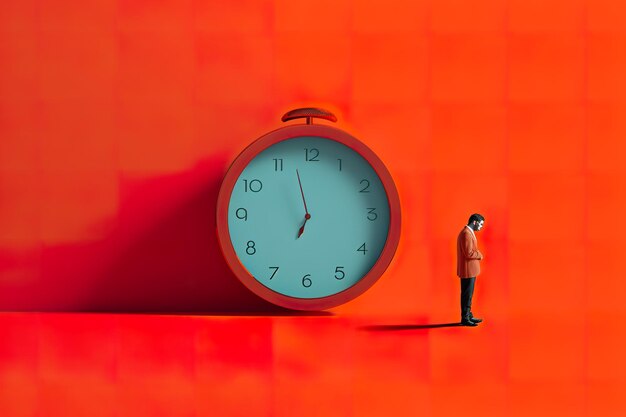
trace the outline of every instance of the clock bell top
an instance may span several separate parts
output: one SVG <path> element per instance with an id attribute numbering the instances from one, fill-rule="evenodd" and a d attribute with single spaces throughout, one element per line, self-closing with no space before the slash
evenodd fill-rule
<path id="1" fill-rule="evenodd" d="M 281 119 L 284 122 L 300 118 L 306 118 L 306 124 L 308 125 L 312 124 L 312 118 L 318 118 L 328 120 L 332 122 L 337 122 L 337 118 L 334 114 L 329 111 L 323 109 L 317 108 L 299 108 L 290 111 L 283 115 Z"/>

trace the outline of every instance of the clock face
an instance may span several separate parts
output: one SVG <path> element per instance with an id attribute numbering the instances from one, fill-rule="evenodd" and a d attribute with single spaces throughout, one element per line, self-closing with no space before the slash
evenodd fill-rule
<path id="1" fill-rule="evenodd" d="M 327 297 L 342 292 L 359 282 L 372 268 L 379 258 L 387 240 L 390 224 L 389 201 L 381 180 L 372 167 L 361 155 L 342 143 L 331 139 L 313 136 L 301 136 L 281 141 L 263 150 L 248 163 L 235 182 L 228 204 L 227 218 L 230 240 L 238 259 L 252 277 L 266 288 L 285 296 L 304 299 Z"/>

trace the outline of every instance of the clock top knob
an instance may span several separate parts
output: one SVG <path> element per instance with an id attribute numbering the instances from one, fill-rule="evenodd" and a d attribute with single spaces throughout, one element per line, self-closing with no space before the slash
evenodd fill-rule
<path id="1" fill-rule="evenodd" d="M 298 108 L 288 112 L 280 119 L 284 122 L 295 119 L 300 118 L 306 118 L 307 124 L 312 124 L 312 118 L 318 118 L 325 119 L 333 122 L 337 122 L 337 117 L 329 111 L 323 109 L 317 108 Z"/>

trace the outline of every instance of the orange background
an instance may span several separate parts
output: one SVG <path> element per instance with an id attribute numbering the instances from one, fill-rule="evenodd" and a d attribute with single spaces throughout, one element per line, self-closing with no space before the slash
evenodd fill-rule
<path id="1" fill-rule="evenodd" d="M 620 268 L 626 230 L 626 87 L 626 7 L 616 0 L 506 0 L 284 1 L 21 1 L 4 4 L 0 13 L 0 311 L 272 311 L 272 307 L 248 293 L 234 278 L 221 258 L 215 236 L 214 206 L 222 175 L 246 144 L 280 125 L 279 116 L 295 107 L 326 107 L 339 117 L 337 126 L 360 138 L 383 159 L 397 183 L 403 210 L 402 238 L 394 262 L 378 284 L 358 299 L 334 310 L 337 314 L 378 316 L 429 316 L 435 321 L 458 318 L 458 283 L 455 277 L 455 238 L 471 212 L 486 215 L 485 229 L 477 236 L 485 258 L 474 301 L 475 313 L 489 317 L 507 317 L 507 372 L 522 381 L 569 380 L 555 400 L 564 402 L 584 388 L 603 413 L 625 411 L 616 404 L 626 388 L 626 302 L 626 281 Z M 538 386 L 532 385 L 530 399 L 542 397 Z"/>

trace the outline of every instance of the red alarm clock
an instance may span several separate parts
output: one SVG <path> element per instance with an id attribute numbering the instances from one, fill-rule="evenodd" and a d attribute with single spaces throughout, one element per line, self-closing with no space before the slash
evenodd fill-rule
<path id="1" fill-rule="evenodd" d="M 401 222 L 401 212 L 398 193 L 390 172 L 378 156 L 362 142 L 344 131 L 326 124 L 312 124 L 315 118 L 336 122 L 336 117 L 328 111 L 310 108 L 292 110 L 283 116 L 282 121 L 304 118 L 306 123 L 288 125 L 261 136 L 242 151 L 229 168 L 222 183 L 217 202 L 217 223 L 218 239 L 226 261 L 239 280 L 251 291 L 274 304 L 295 310 L 316 310 L 334 307 L 354 299 L 373 285 L 383 274 L 392 260 L 399 242 Z"/>

